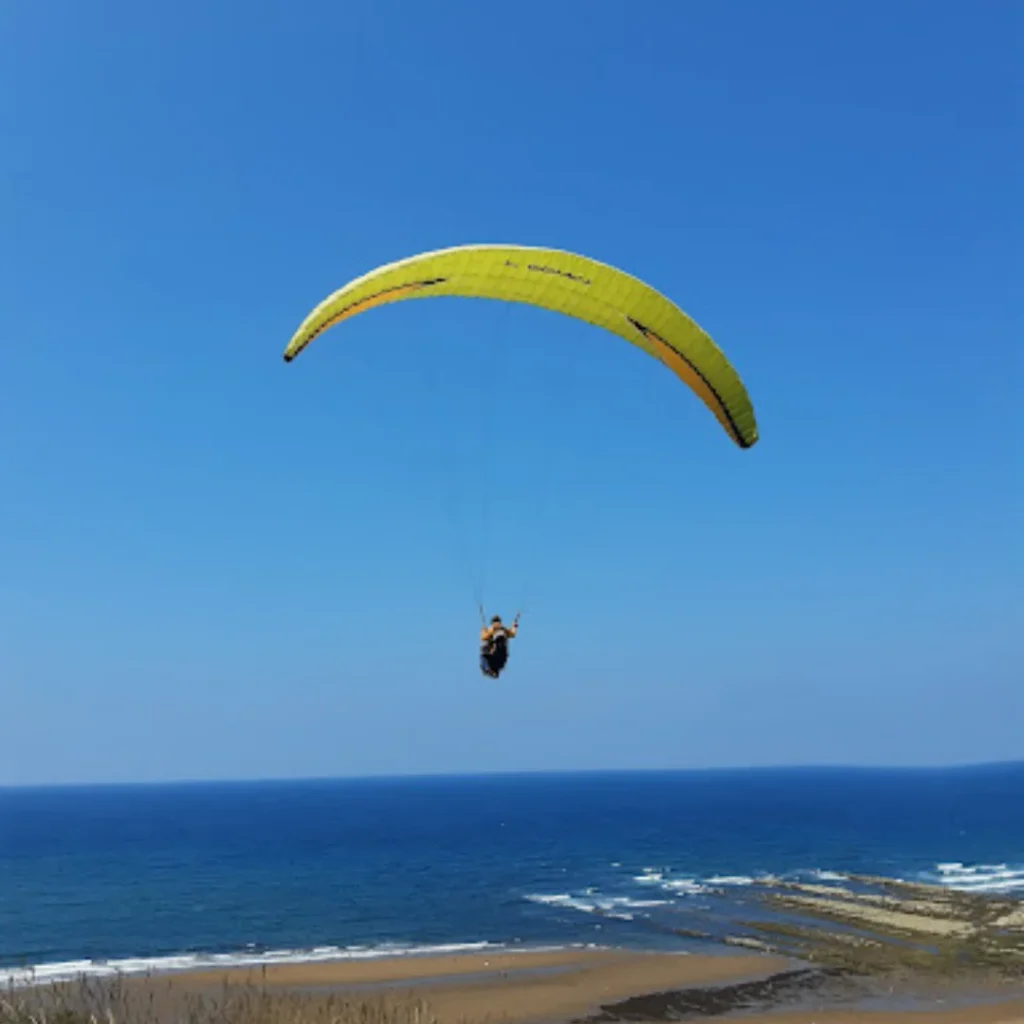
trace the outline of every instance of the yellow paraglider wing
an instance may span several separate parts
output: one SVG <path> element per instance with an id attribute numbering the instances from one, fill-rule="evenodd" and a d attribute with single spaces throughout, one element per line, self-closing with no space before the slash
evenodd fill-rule
<path id="1" fill-rule="evenodd" d="M 759 439 L 754 411 L 742 379 L 710 336 L 664 295 L 623 271 L 583 256 L 557 250 L 511 245 L 467 245 L 421 254 L 376 269 L 339 289 L 318 305 L 301 324 L 285 350 L 284 359 L 291 362 L 314 338 L 341 322 L 375 307 L 408 299 L 437 296 L 484 298 L 529 304 L 565 314 L 609 330 L 640 347 L 669 367 L 704 401 L 733 440 L 742 448 L 750 448 Z"/>

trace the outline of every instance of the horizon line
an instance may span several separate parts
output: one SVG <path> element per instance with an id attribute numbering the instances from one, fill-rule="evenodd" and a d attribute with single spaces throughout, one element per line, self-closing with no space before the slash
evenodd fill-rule
<path id="1" fill-rule="evenodd" d="M 145 787 L 236 786 L 387 781 L 465 780 L 510 777 L 634 776 L 790 772 L 889 772 L 928 773 L 1024 767 L 1024 758 L 1002 760 L 915 764 L 884 764 L 841 762 L 800 762 L 758 765 L 726 765 L 710 766 L 623 768 L 497 769 L 473 771 L 399 772 L 369 772 L 364 774 L 230 777 L 171 777 L 164 779 L 68 781 L 0 783 L 0 792 L 19 790 L 141 788 Z"/>

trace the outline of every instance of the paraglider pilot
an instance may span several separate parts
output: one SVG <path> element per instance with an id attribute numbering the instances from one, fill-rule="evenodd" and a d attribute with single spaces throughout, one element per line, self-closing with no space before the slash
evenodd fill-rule
<path id="1" fill-rule="evenodd" d="M 481 631 L 480 666 L 482 673 L 489 677 L 497 679 L 505 666 L 509 655 L 508 641 L 516 636 L 518 629 L 519 614 L 517 614 L 511 626 L 505 626 L 499 615 L 493 615 L 490 625 L 484 625 Z"/>

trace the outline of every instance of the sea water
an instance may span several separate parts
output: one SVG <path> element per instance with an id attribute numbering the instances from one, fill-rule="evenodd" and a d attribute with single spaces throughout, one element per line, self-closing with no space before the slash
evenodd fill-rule
<path id="1" fill-rule="evenodd" d="M 743 917 L 753 882 L 767 875 L 824 881 L 851 872 L 930 882 L 966 890 L 1024 895 L 1024 764 L 938 770 L 776 769 L 691 772 L 557 774 L 12 789 L 0 790 L 0 982 L 236 963 L 269 963 L 493 948 L 589 945 L 684 948 L 673 928 L 728 930 L 730 917 Z"/>

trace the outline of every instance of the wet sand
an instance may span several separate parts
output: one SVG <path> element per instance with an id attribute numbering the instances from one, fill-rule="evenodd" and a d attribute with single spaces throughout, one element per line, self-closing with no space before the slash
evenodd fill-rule
<path id="1" fill-rule="evenodd" d="M 600 1006 L 640 994 L 760 978 L 788 967 L 782 958 L 753 955 L 700 955 L 649 953 L 613 950 L 567 950 L 463 954 L 437 957 L 403 957 L 364 961 L 270 966 L 264 969 L 235 968 L 219 972 L 193 972 L 175 979 L 177 984 L 194 992 L 219 989 L 224 985 L 256 984 L 272 989 L 359 996 L 383 992 L 402 998 L 423 998 L 442 1022 L 494 1021 L 521 1024 L 562 1022 L 598 1011 Z"/>
<path id="2" fill-rule="evenodd" d="M 582 1019 L 579 1024 L 615 1024 L 628 1021 L 741 1020 L 751 1024 L 947 1024 L 1024 1024 L 1024 987 L 973 978 L 960 981 L 947 980 L 939 984 L 919 978 L 904 978 L 902 983 L 855 974 L 840 968 L 823 968 L 805 964 L 759 979 L 649 994 L 602 1006 L 601 1010 Z"/>
<path id="3" fill-rule="evenodd" d="M 285 965 L 192 972 L 166 977 L 169 988 L 179 994 L 215 995 L 253 985 L 270 992 L 349 998 L 384 997 L 397 1006 L 420 998 L 426 1001 L 437 1024 L 613 1024 L 635 1022 L 743 1020 L 746 1024 L 1024 1024 L 1024 990 L 1000 987 L 968 993 L 950 981 L 930 994 L 917 991 L 910 1009 L 907 993 L 894 992 L 888 1004 L 884 986 L 873 988 L 842 970 L 797 963 L 781 957 L 756 954 L 700 955 L 588 949 L 584 950 L 484 953 Z"/>
<path id="4" fill-rule="evenodd" d="M 726 1018 L 735 1021 L 742 1020 L 742 1024 L 1024 1024 L 1024 999 L 1003 1004 L 978 1007 L 897 1012 L 887 1011 L 809 1011 L 795 1014 L 782 1012 L 775 1014 Z"/>

